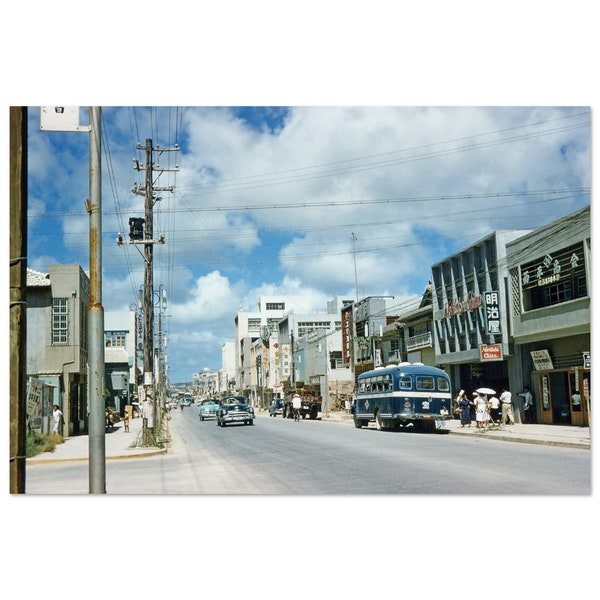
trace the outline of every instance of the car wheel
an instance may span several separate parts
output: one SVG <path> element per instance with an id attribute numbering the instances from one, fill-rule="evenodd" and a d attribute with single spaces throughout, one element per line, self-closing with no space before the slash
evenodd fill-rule
<path id="1" fill-rule="evenodd" d="M 251 426 L 253 425 L 253 420 L 251 420 L 253 419 L 249 420 L 248 424 Z"/>

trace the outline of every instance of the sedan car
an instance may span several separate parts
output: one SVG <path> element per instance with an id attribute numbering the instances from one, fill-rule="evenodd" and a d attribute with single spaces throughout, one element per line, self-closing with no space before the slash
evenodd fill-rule
<path id="1" fill-rule="evenodd" d="M 244 396 L 232 396 L 234 397 L 223 398 L 219 407 L 216 413 L 216 422 L 218 426 L 224 427 L 228 424 L 235 423 L 242 423 L 245 425 L 253 425 L 255 415 L 252 407 L 248 405 L 247 400 Z"/>
<path id="2" fill-rule="evenodd" d="M 199 406 L 198 410 L 198 414 L 200 421 L 210 418 L 215 418 L 218 409 L 221 403 L 218 400 L 209 398 L 202 400 Z"/>
<path id="3" fill-rule="evenodd" d="M 272 401 L 269 407 L 269 415 L 275 417 L 278 415 L 282 415 L 283 413 L 283 400 L 278 398 Z"/>

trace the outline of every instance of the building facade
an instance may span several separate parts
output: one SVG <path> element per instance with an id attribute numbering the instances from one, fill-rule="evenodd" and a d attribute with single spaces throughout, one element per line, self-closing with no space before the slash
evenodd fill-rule
<path id="1" fill-rule="evenodd" d="M 591 268 L 590 207 L 586 207 L 507 244 L 507 265 L 510 278 L 510 324 L 516 360 L 511 385 L 519 391 L 528 386 L 534 397 L 534 419 L 542 423 L 558 423 L 578 425 L 589 425 L 591 394 Z"/>
<path id="2" fill-rule="evenodd" d="M 495 231 L 472 245 L 432 266 L 431 271 L 435 354 L 437 364 L 449 373 L 454 390 L 464 389 L 469 393 L 480 387 L 494 388 L 499 394 L 503 386 L 509 385 L 509 375 L 513 368 L 514 354 L 510 336 L 508 271 L 506 257 L 506 245 L 528 232 L 521 230 Z"/>
<path id="3" fill-rule="evenodd" d="M 27 269 L 27 376 L 34 378 L 53 389 L 53 403 L 57 404 L 63 413 L 65 424 L 63 431 L 65 437 L 86 431 L 88 415 L 87 372 L 88 360 L 87 311 L 89 303 L 89 278 L 79 265 L 51 265 L 48 275 L 31 269 Z M 50 406 L 42 406 L 42 419 L 49 418 Z"/>

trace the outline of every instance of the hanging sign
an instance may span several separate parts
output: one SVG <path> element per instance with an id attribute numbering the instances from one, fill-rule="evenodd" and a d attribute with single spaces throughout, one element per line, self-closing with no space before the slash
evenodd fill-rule
<path id="1" fill-rule="evenodd" d="M 500 309 L 499 292 L 495 291 L 491 291 L 489 292 L 484 292 L 483 294 L 486 316 L 486 334 L 501 334 Z"/>
<path id="2" fill-rule="evenodd" d="M 552 360 L 549 353 L 545 348 L 541 350 L 531 351 L 530 353 L 534 364 L 535 370 L 541 371 L 554 369 L 553 365 Z"/>
<path id="3" fill-rule="evenodd" d="M 88 132 L 92 129 L 89 125 L 81 126 L 79 123 L 79 116 L 80 106 L 41 106 L 40 129 L 45 131 L 82 132 Z"/>

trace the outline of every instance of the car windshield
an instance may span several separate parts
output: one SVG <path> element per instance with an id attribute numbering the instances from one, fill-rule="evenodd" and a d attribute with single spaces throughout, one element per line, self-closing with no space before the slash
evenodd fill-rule
<path id="1" fill-rule="evenodd" d="M 203 402 L 202 400 L 202 405 L 211 405 L 216 404 L 218 403 L 214 400 L 204 400 Z"/>

